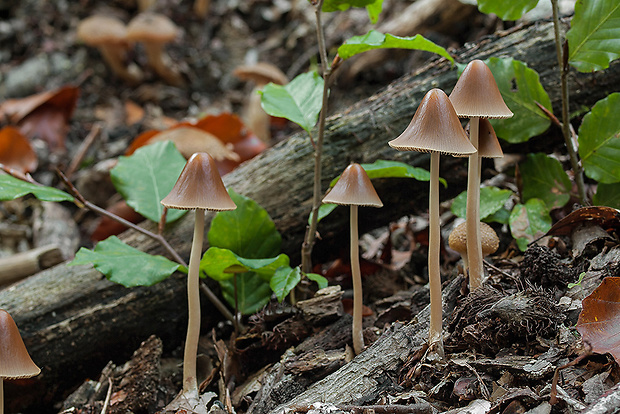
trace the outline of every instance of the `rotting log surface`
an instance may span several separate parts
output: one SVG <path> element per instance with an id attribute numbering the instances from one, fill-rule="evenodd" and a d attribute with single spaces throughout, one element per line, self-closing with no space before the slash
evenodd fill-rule
<path id="1" fill-rule="evenodd" d="M 101 368 L 110 359 L 129 357 L 142 341 L 152 334 L 162 337 L 168 348 L 182 342 L 186 310 L 183 276 L 176 276 L 154 287 L 128 289 L 107 281 L 97 272 L 85 266 L 73 267 L 59 265 L 0 292 L 0 307 L 11 313 L 21 330 L 26 344 L 33 358 L 44 370 L 35 384 L 34 402 L 50 400 L 68 384 L 73 384 Z M 427 166 L 428 155 L 394 151 L 385 144 L 405 129 L 425 92 L 435 87 L 450 91 L 456 82 L 457 74 L 445 60 L 435 60 L 413 74 L 403 77 L 379 93 L 328 120 L 324 152 L 323 188 L 352 161 L 371 162 L 377 159 L 394 159 L 418 166 Z M 268 211 L 283 236 L 283 249 L 295 261 L 303 235 L 312 197 L 313 153 L 305 134 L 299 133 L 241 166 L 223 179 L 227 186 L 254 199 Z M 540 74 L 542 83 L 549 93 L 556 111 L 559 106 L 559 90 L 552 27 L 550 23 L 538 23 L 519 29 L 500 37 L 494 36 L 463 49 L 455 56 L 461 62 L 492 57 L 512 57 L 526 62 Z M 403 215 L 426 210 L 428 184 L 409 180 L 375 180 L 375 186 L 386 207 L 360 212 L 361 231 L 386 223 Z M 620 63 L 601 73 L 570 75 L 571 111 L 588 106 L 620 88 Z M 448 177 L 449 188 L 441 196 L 452 197 L 464 188 L 464 162 L 450 157 L 442 157 L 442 175 Z M 169 238 L 173 246 L 186 258 L 189 253 L 192 219 L 191 213 L 169 230 Z M 335 213 L 318 227 L 324 238 L 315 248 L 319 254 L 324 246 L 333 246 L 336 229 L 346 228 L 347 215 Z M 129 232 L 124 239 L 148 252 L 162 252 L 154 242 Z M 219 315 L 203 300 L 205 318 L 203 332 Z M 528 151 L 528 144 L 517 149 L 522 152 Z M 12 397 L 7 388 L 7 399 Z"/>

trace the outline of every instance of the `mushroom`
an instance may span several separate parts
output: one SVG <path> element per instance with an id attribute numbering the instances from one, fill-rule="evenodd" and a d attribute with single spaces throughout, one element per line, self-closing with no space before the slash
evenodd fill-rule
<path id="1" fill-rule="evenodd" d="M 481 60 L 474 60 L 467 65 L 450 95 L 450 99 L 458 116 L 470 118 L 470 139 L 475 148 L 478 149 L 479 144 L 479 118 L 508 118 L 514 115 L 506 105 L 500 93 L 494 78 L 489 68 Z M 480 217 L 479 211 L 480 197 L 479 187 L 480 183 L 480 157 L 476 154 L 471 154 L 469 158 L 467 194 L 467 211 L 466 215 L 469 265 L 469 286 L 471 291 L 481 286 L 483 268 L 479 229 Z"/>
<path id="2" fill-rule="evenodd" d="M 196 360 L 200 327 L 199 269 L 203 242 L 205 217 L 204 210 L 220 211 L 227 210 L 232 210 L 237 207 L 228 194 L 212 157 L 206 153 L 196 153 L 190 157 L 170 193 L 160 203 L 168 208 L 195 210 L 195 224 L 188 273 L 188 326 L 184 354 L 183 385 L 183 393 L 190 392 L 198 392 L 196 369 Z"/>
<path id="3" fill-rule="evenodd" d="M 323 203 L 330 203 L 350 206 L 350 243 L 351 267 L 353 286 L 353 320 L 352 327 L 353 347 L 356 354 L 360 354 L 364 347 L 362 324 L 362 317 L 363 307 L 362 284 L 359 257 L 358 218 L 358 206 L 382 207 L 383 205 L 363 168 L 358 163 L 351 163 L 344 171 L 336 184 L 323 199 Z"/>
<path id="4" fill-rule="evenodd" d="M 446 94 L 441 89 L 431 89 L 424 97 L 414 115 L 410 124 L 400 136 L 389 142 L 389 145 L 397 150 L 427 152 L 431 153 L 430 170 L 429 211 L 429 241 L 428 264 L 431 311 L 429 333 L 429 347 L 430 355 L 435 355 L 443 359 L 444 355 L 442 333 L 442 304 L 440 262 L 439 186 L 439 168 L 440 154 L 460 155 L 475 153 L 475 149 L 469 141 L 451 104 Z"/>
<path id="5" fill-rule="evenodd" d="M 462 257 L 465 271 L 467 271 L 468 266 L 466 222 L 462 222 L 453 229 L 449 236 L 449 247 L 459 253 Z M 499 239 L 493 228 L 486 223 L 480 222 L 481 249 L 483 257 L 493 253 L 499 248 Z"/>
<path id="6" fill-rule="evenodd" d="M 144 46 L 148 63 L 158 75 L 166 82 L 174 86 L 181 86 L 185 83 L 179 72 L 171 65 L 170 58 L 164 53 L 164 46 L 175 39 L 179 33 L 177 26 L 168 18 L 161 14 L 147 11 L 139 14 L 130 21 L 127 27 L 127 39 L 132 42 L 141 42 Z"/>
<path id="7" fill-rule="evenodd" d="M 232 73 L 241 80 L 255 82 L 255 86 L 252 91 L 248 101 L 244 108 L 244 120 L 252 132 L 264 142 L 269 143 L 271 139 L 270 124 L 270 117 L 263 109 L 261 105 L 261 95 L 257 92 L 270 82 L 277 84 L 283 85 L 288 83 L 288 78 L 279 68 L 272 64 L 264 62 L 259 62 L 253 65 L 246 65 L 238 66 Z"/>
<path id="8" fill-rule="evenodd" d="M 32 360 L 27 351 L 18 329 L 13 319 L 7 311 L 0 309 L 0 414 L 4 413 L 3 379 L 16 379 L 33 377 L 39 374 L 41 370 Z"/>
<path id="9" fill-rule="evenodd" d="M 127 30 L 125 24 L 120 20 L 111 16 L 94 15 L 83 20 L 79 24 L 77 30 L 77 38 L 86 44 L 97 48 L 101 54 L 104 60 L 118 77 L 131 84 L 135 84 L 142 80 L 143 75 L 140 69 L 134 64 L 125 67 L 126 54 L 129 48 L 127 40 Z"/>

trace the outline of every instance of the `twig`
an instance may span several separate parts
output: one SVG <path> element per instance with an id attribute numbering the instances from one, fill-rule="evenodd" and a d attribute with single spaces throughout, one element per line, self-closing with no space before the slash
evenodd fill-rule
<path id="1" fill-rule="evenodd" d="M 65 173 L 66 176 L 70 178 L 74 173 L 84 158 L 88 150 L 92 145 L 95 141 L 95 140 L 99 135 L 102 129 L 101 125 L 98 123 L 93 126 L 90 132 L 83 141 L 78 150 L 76 154 Z"/>
<path id="2" fill-rule="evenodd" d="M 108 379 L 108 388 L 101 412 L 100 414 L 105 414 L 108 406 L 109 406 L 110 400 L 111 397 L 113 384 L 111 379 L 109 377 Z"/>
<path id="3" fill-rule="evenodd" d="M 557 385 L 559 380 L 559 376 L 560 370 L 573 366 L 577 365 L 579 363 L 585 358 L 592 355 L 591 345 L 585 342 L 586 348 L 585 352 L 573 360 L 563 365 L 556 368 L 552 382 L 550 393 L 550 398 L 549 402 L 552 406 L 558 403 L 557 394 Z"/>

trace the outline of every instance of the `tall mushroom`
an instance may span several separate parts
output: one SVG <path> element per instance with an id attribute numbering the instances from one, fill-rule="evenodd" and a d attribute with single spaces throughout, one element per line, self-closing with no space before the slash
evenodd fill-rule
<path id="1" fill-rule="evenodd" d="M 188 273 L 188 326 L 184 354 L 183 385 L 183 393 L 192 392 L 198 393 L 198 388 L 196 372 L 196 360 L 200 327 L 199 270 L 204 235 L 205 215 L 205 210 L 219 211 L 236 209 L 236 206 L 228 194 L 212 157 L 206 153 L 196 153 L 190 157 L 171 191 L 161 202 L 165 207 L 178 209 L 195 210 L 195 224 Z"/>
<path id="2" fill-rule="evenodd" d="M 125 25 L 121 20 L 110 16 L 95 15 L 82 20 L 79 24 L 77 30 L 77 38 L 86 44 L 97 48 L 106 62 L 118 77 L 131 84 L 135 84 L 142 80 L 142 71 L 134 64 L 126 65 L 125 61 L 127 52 L 129 47 L 127 39 L 127 30 Z"/>
<path id="3" fill-rule="evenodd" d="M 500 93 L 492 73 L 485 63 L 479 60 L 474 60 L 467 65 L 450 95 L 450 99 L 458 116 L 470 118 L 470 139 L 473 146 L 478 150 L 479 134 L 479 118 L 508 118 L 514 115 L 506 105 Z M 480 286 L 482 282 L 483 268 L 479 229 L 480 217 L 479 211 L 480 199 L 480 158 L 477 154 L 469 155 L 467 195 L 467 208 L 466 212 L 468 253 L 469 263 L 469 280 L 470 292 Z"/>
<path id="4" fill-rule="evenodd" d="M 7 311 L 0 309 L 0 414 L 4 413 L 3 379 L 14 379 L 34 377 L 40 373 L 40 368 L 33 362 L 28 353 L 15 322 Z"/>
<path id="5" fill-rule="evenodd" d="M 358 215 L 358 206 L 382 207 L 383 205 L 364 169 L 358 163 L 351 163 L 344 171 L 336 184 L 323 199 L 323 203 L 329 203 L 350 206 L 350 243 L 351 267 L 353 286 L 353 320 L 352 327 L 353 347 L 356 354 L 361 353 L 364 347 L 362 324 L 362 284 L 359 258 Z"/>
<path id="6" fill-rule="evenodd" d="M 139 14 L 130 21 L 127 27 L 127 39 L 132 42 L 141 42 L 144 46 L 148 62 L 155 72 L 159 76 L 167 83 L 174 86 L 183 86 L 185 82 L 180 74 L 172 65 L 169 57 L 164 50 L 164 46 L 168 43 L 172 42 L 178 35 L 179 31 L 176 25 L 167 17 L 161 14 L 147 11 Z"/>
<path id="7" fill-rule="evenodd" d="M 440 154 L 461 155 L 476 153 L 475 149 L 469 141 L 451 104 L 446 94 L 441 89 L 431 89 L 424 97 L 414 115 L 410 124 L 400 136 L 389 142 L 389 145 L 397 150 L 427 152 L 431 153 L 430 170 L 429 211 L 429 241 L 428 264 L 431 311 L 429 333 L 429 347 L 430 355 L 435 355 L 440 358 L 444 356 L 442 334 L 442 303 L 440 265 L 440 234 L 439 211 L 439 168 Z"/>

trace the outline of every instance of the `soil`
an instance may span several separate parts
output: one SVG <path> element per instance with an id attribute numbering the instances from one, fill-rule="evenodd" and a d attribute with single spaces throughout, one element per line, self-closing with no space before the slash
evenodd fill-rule
<path id="1" fill-rule="evenodd" d="M 599 230 L 585 233 L 575 224 L 530 246 L 525 253 L 518 250 L 506 226 L 493 225 L 501 240 L 500 250 L 486 260 L 487 281 L 483 287 L 470 294 L 458 254 L 444 247 L 442 270 L 444 288 L 452 294 L 444 306 L 446 360 L 428 360 L 424 346 L 400 360 L 371 395 L 360 395 L 339 407 L 318 401 L 295 402 L 294 398 L 329 375 L 333 376 L 353 360 L 350 329 L 351 319 L 343 307 L 351 297 L 350 276 L 346 256 L 316 266 L 330 281 L 331 288 L 294 306 L 273 303 L 243 321 L 247 329 L 237 334 L 222 320 L 201 337 L 199 365 L 201 391 L 214 395 L 207 408 L 195 408 L 196 412 L 222 413 L 229 412 L 268 413 L 293 399 L 288 412 L 402 413 L 409 412 L 475 412 L 518 413 L 578 412 L 598 400 L 620 381 L 618 366 L 610 355 L 589 354 L 575 329 L 582 302 L 607 276 L 617 276 L 620 269 L 620 227 L 617 222 L 592 222 Z M 65 148 L 50 152 L 44 142 L 35 142 L 40 167 L 32 174 L 40 183 L 57 184 L 54 168 L 64 170 L 74 161 L 85 137 L 96 127 L 101 132 L 88 149 L 76 176 L 89 200 L 108 206 L 119 198 L 102 177 L 107 171 L 102 165 L 120 155 L 140 132 L 185 119 L 225 112 L 241 114 L 253 87 L 231 75 L 235 66 L 266 60 L 283 69 L 289 79 L 317 64 L 313 8 L 307 1 L 211 1 L 205 18 L 197 15 L 190 1 L 158 0 L 153 9 L 166 14 L 183 30 L 181 38 L 165 47 L 174 65 L 182 75 L 185 87 L 167 85 L 148 67 L 143 49 L 138 45 L 128 57 L 146 70 L 146 80 L 134 87 L 111 75 L 99 52 L 77 41 L 75 31 L 80 20 L 97 13 L 114 15 L 126 22 L 138 13 L 134 0 L 47 2 L 25 0 L 18 3 L 0 1 L 0 74 L 0 99 L 19 98 L 70 84 L 80 87 L 80 97 L 68 129 Z M 417 323 L 429 301 L 426 277 L 427 224 L 424 217 L 394 217 L 394 223 L 364 235 L 364 302 L 367 307 L 364 336 L 368 351 L 402 326 Z M 168 349 L 158 337 L 147 338 L 129 361 L 110 361 L 97 380 L 90 379 L 58 393 L 62 398 L 45 407 L 20 394 L 20 384 L 6 383 L 6 395 L 14 393 L 7 412 L 70 413 L 154 413 L 164 410 L 181 389 L 181 349 Z M 423 62 L 427 56 L 421 53 L 398 54 L 361 72 L 346 65 L 332 90 L 330 112 L 335 113 L 368 96 Z M 29 199 L 0 204 L 3 229 L 0 251 L 6 257 L 30 249 L 36 215 L 47 208 Z M 445 47 L 456 48 L 507 26 L 472 9 L 467 18 L 442 26 L 430 24 L 425 35 Z M 76 225 L 55 227 L 53 235 L 71 256 L 79 246 L 92 247 L 91 234 L 99 219 L 67 209 L 52 213 Z M 329 50 L 350 36 L 366 33 L 371 27 L 363 9 L 326 15 L 326 33 Z M 386 0 L 380 23 L 392 20 L 408 5 L 401 2 Z M 272 144 L 287 138 L 294 126 L 272 125 Z M 127 123 L 129 101 L 145 111 L 137 122 Z M 578 358 L 576 363 L 561 370 L 556 391 L 551 387 L 556 369 Z M 443 205 L 446 233 L 454 226 L 454 216 Z M 558 219 L 569 211 L 554 211 Z"/>

